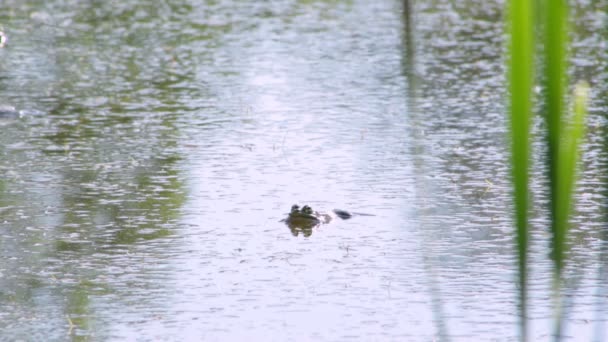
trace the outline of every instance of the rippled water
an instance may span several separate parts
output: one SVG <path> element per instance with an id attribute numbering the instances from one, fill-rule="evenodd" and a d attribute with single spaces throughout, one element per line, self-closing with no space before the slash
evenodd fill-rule
<path id="1" fill-rule="evenodd" d="M 9 39 L 0 52 L 0 105 L 15 107 L 0 116 L 0 324 L 2 339 L 13 340 L 314 340 L 430 340 L 446 335 L 453 340 L 515 340 L 517 318 L 504 108 L 502 4 L 477 2 L 460 7 L 447 0 L 415 5 L 413 21 L 408 27 L 400 1 L 326 1 L 208 2 L 180 1 L 143 2 L 9 1 L 0 4 L 0 28 Z M 566 334 L 589 341 L 598 322 L 606 320 L 605 307 L 597 313 L 598 263 L 602 242 L 605 171 L 605 34 L 600 9 L 584 3 L 575 12 L 574 78 L 591 80 L 595 90 L 575 221 L 568 296 L 573 304 Z M 545 213 L 538 209 L 533 241 L 532 337 L 546 340 L 550 331 L 549 270 Z M 290 230 L 281 220 L 294 202 L 324 209 L 340 208 L 371 214 L 306 230 Z M 536 184 L 537 206 L 545 202 L 541 179 Z"/>

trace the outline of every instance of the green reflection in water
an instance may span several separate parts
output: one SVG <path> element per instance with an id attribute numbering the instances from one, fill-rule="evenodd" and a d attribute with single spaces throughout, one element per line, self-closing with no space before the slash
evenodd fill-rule
<path id="1" fill-rule="evenodd" d="M 44 122 L 13 133 L 32 147 L 26 152 L 11 152 L 17 163 L 0 160 L 0 220 L 6 221 L 15 247 L 0 254 L 11 258 L 9 265 L 0 267 L 10 279 L 0 279 L 0 306 L 8 305 L 13 310 L 0 316 L 0 331 L 7 332 L 6 326 L 25 317 L 35 317 L 20 327 L 11 326 L 8 336 L 18 337 L 23 332 L 50 332 L 49 339 L 70 337 L 75 340 L 88 340 L 93 334 L 103 340 L 103 324 L 114 317 L 107 318 L 108 312 L 95 309 L 109 297 L 123 299 L 154 286 L 163 287 L 147 278 L 145 261 L 136 251 L 143 250 L 150 254 L 150 260 L 163 260 L 175 228 L 186 194 L 180 173 L 179 126 L 176 122 L 192 106 L 188 100 L 203 97 L 193 80 L 198 59 L 209 58 L 180 47 L 181 43 L 214 38 L 232 28 L 228 23 L 214 26 L 183 22 L 188 28 L 183 34 L 159 29 L 162 16 L 166 14 L 159 6 L 125 2 L 117 4 L 98 2 L 66 6 L 59 0 L 51 12 L 49 2 L 31 3 L 11 13 L 27 18 L 34 12 L 48 16 L 49 24 L 28 23 L 14 16 L 12 24 L 25 23 L 28 30 L 45 34 L 30 35 L 22 25 L 11 25 L 13 47 L 25 50 L 29 60 L 22 64 L 34 62 L 38 69 L 28 75 L 22 75 L 12 69 L 2 84 L 8 90 L 1 95 L 10 103 L 21 101 L 34 108 L 44 108 Z M 69 18 L 77 29 L 54 26 L 53 18 Z M 4 176 L 5 169 L 23 179 L 19 184 Z M 141 17 L 142 10 L 155 15 Z M 6 13 L 4 5 L 0 3 L 0 13 Z M 0 61 L 0 68 L 11 60 Z M 0 137 L 2 144 L 10 139 Z M 122 275 L 129 279 L 127 287 Z M 116 26 L 125 29 L 116 33 Z"/>
<path id="2" fill-rule="evenodd" d="M 84 341 L 89 340 L 88 336 L 79 334 L 78 330 L 89 330 L 91 325 L 89 320 L 91 313 L 88 287 L 86 282 L 81 282 L 77 288 L 69 292 L 67 296 L 67 308 L 66 320 L 68 321 L 69 327 L 68 333 L 71 335 L 73 340 L 78 341 Z"/>

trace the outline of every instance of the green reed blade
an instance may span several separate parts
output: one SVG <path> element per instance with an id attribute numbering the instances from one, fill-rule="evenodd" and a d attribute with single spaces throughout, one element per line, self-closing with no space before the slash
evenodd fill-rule
<path id="1" fill-rule="evenodd" d="M 511 37 L 508 43 L 509 59 L 507 69 L 508 69 L 511 147 L 511 166 L 513 179 L 516 231 L 516 242 L 518 254 L 518 275 L 520 330 L 520 340 L 527 341 L 527 292 L 528 228 L 529 169 L 530 149 L 530 129 L 532 102 L 534 45 L 533 40 L 533 2 L 528 0 L 510 0 L 509 7 L 508 31 Z"/>
<path id="2" fill-rule="evenodd" d="M 568 34 L 567 1 L 549 1 L 545 6 L 546 12 L 544 25 L 545 29 L 544 36 L 545 45 L 544 54 L 545 67 L 544 78 L 545 97 L 544 102 L 546 111 L 548 155 L 548 176 L 550 184 L 550 205 L 552 240 L 552 254 L 557 278 L 561 277 L 564 261 L 566 224 L 567 218 L 561 210 L 568 200 L 562 197 L 566 194 L 558 190 L 562 181 L 557 174 L 562 156 L 560 142 L 563 138 L 563 121 L 565 101 L 567 89 L 567 54 Z"/>
<path id="3" fill-rule="evenodd" d="M 562 282 L 562 276 L 566 254 L 566 238 L 571 201 L 573 180 L 574 156 L 570 150 L 574 142 L 566 136 L 574 132 L 564 129 L 564 119 L 567 82 L 568 10 L 566 1 L 555 1 L 545 0 L 544 6 L 543 39 L 545 46 L 543 58 L 545 63 L 543 80 L 545 90 L 543 102 L 545 109 L 544 113 L 547 124 L 547 168 L 550 191 L 550 210 L 552 240 L 551 245 L 551 254 L 554 266 L 553 287 L 554 313 L 554 337 L 556 341 L 561 340 L 563 324 L 562 296 L 561 292 Z"/>
<path id="4" fill-rule="evenodd" d="M 587 83 L 580 83 L 575 87 L 574 98 L 574 114 L 571 122 L 567 123 L 563 122 L 562 138 L 559 142 L 559 163 L 555 172 L 557 181 L 556 198 L 554 198 L 556 211 L 554 218 L 554 224 L 558 229 L 554 235 L 561 234 L 560 241 L 563 245 L 559 246 L 562 260 L 559 260 L 563 266 L 566 248 L 566 237 L 569 226 L 569 217 L 572 210 L 572 203 L 574 187 L 576 180 L 576 170 L 578 161 L 580 158 L 580 147 L 584 134 L 584 123 L 586 115 L 589 89 Z M 554 280 L 554 303 L 555 301 L 554 313 L 555 321 L 554 336 L 556 341 L 561 340 L 564 321 L 563 301 L 561 287 L 562 283 L 560 270 L 557 265 L 558 261 L 554 261 L 556 266 Z"/>
<path id="5" fill-rule="evenodd" d="M 580 144 L 584 134 L 584 121 L 586 116 L 589 88 L 588 84 L 582 82 L 576 85 L 574 93 L 574 114 L 571 123 L 567 124 L 564 128 L 560 145 L 559 163 L 557 173 L 557 178 L 559 181 L 557 188 L 558 197 L 562 200 L 556 203 L 556 220 L 558 220 L 564 225 L 562 233 L 566 235 L 568 226 L 568 218 L 571 211 L 571 206 L 573 194 L 574 184 L 576 180 L 576 167 L 579 157 Z"/>

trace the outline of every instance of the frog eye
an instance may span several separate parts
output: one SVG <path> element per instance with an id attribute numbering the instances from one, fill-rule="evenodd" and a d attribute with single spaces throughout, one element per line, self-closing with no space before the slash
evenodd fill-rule
<path id="1" fill-rule="evenodd" d="M 293 206 L 292 204 L 291 211 L 291 212 L 295 212 L 299 211 L 299 206 L 295 204 Z"/>

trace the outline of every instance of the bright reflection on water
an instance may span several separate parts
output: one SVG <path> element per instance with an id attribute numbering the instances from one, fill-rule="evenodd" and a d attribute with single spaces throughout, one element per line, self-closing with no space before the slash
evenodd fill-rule
<path id="1" fill-rule="evenodd" d="M 9 41 L 0 51 L 0 301 L 0 329 L 7 340 L 236 340 L 431 340 L 447 333 L 455 341 L 517 339 L 514 268 L 503 98 L 502 4 L 477 3 L 459 9 L 445 1 L 416 5 L 413 32 L 407 32 L 400 1 L 208 2 L 204 5 L 186 1 L 139 2 L 11 1 L 0 3 L 0 24 Z M 595 102 L 574 230 L 570 294 L 572 306 L 567 335 L 590 340 L 596 321 L 597 262 L 602 243 L 597 228 L 605 226 L 599 208 L 606 161 L 602 133 L 604 103 Z M 546 255 L 545 212 L 537 211 L 533 248 L 532 337 L 545 340 L 550 330 L 549 265 Z M 281 221 L 293 203 L 308 204 L 318 209 L 341 208 L 375 215 L 334 222 L 309 230 L 291 230 Z M 605 60 L 601 48 L 582 43 L 575 45 L 576 76 L 605 85 L 598 61 Z M 576 41 L 601 42 L 601 20 L 586 18 L 597 11 L 582 11 Z M 538 190 L 537 205 L 547 197 Z"/>

